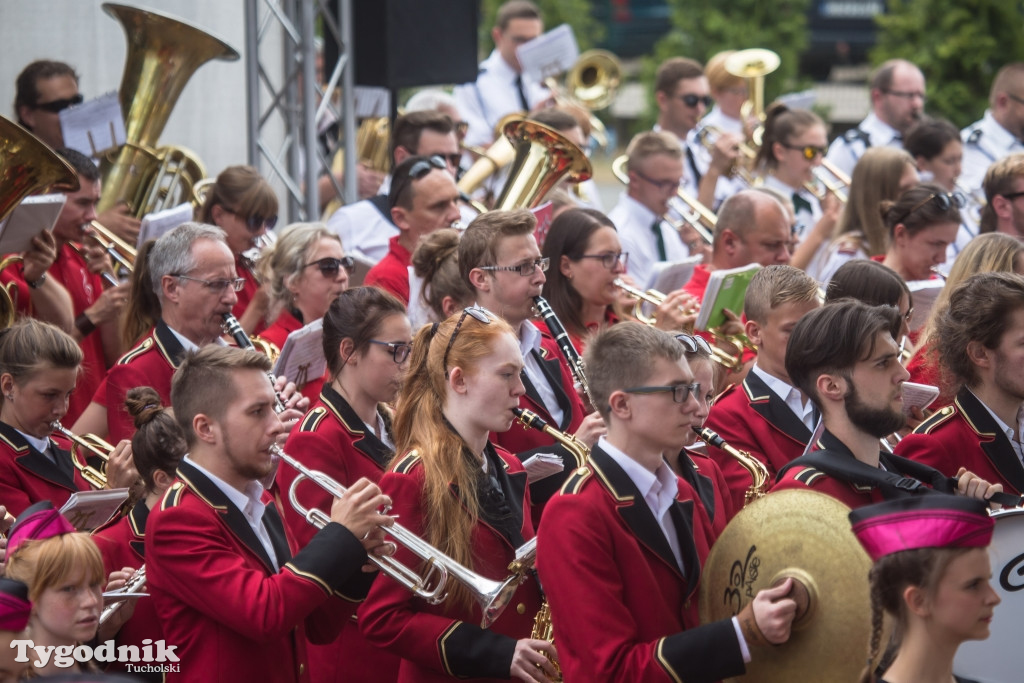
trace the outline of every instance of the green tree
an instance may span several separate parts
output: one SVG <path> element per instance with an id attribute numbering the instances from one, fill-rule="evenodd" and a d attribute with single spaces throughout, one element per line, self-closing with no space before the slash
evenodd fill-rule
<path id="1" fill-rule="evenodd" d="M 765 100 L 766 104 L 779 95 L 798 87 L 799 56 L 809 43 L 805 17 L 811 0 L 777 0 L 771 3 L 760 0 L 668 0 L 672 10 L 672 28 L 655 46 L 653 57 L 644 62 L 642 79 L 652 93 L 654 74 L 658 64 L 670 57 L 679 56 L 691 57 L 703 63 L 720 51 L 729 49 L 764 48 L 772 50 L 779 54 L 781 61 L 779 69 L 767 78 L 765 84 Z M 656 116 L 653 107 L 648 107 L 649 115 L 640 123 L 647 128 Z"/>
<path id="2" fill-rule="evenodd" d="M 878 16 L 879 38 L 870 58 L 875 65 L 892 58 L 905 58 L 919 66 L 927 78 L 928 112 L 948 118 L 959 126 L 964 126 L 981 117 L 987 105 L 989 88 L 996 72 L 1006 63 L 1024 60 L 1024 42 L 1019 37 L 1024 20 L 1024 4 L 1019 0 L 889 0 L 887 14 Z"/>
<path id="3" fill-rule="evenodd" d="M 576 40 L 581 51 L 591 48 L 604 37 L 604 27 L 594 19 L 591 13 L 591 0 L 534 0 L 540 9 L 544 20 L 545 29 L 549 30 L 565 23 L 573 28 Z M 482 0 L 479 32 L 480 50 L 483 55 L 489 54 L 494 46 L 490 31 L 494 27 L 497 10 L 504 0 Z"/>

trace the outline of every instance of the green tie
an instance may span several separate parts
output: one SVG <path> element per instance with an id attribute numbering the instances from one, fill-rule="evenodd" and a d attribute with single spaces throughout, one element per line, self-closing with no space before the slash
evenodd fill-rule
<path id="1" fill-rule="evenodd" d="M 667 257 L 663 235 L 661 229 L 661 219 L 657 218 L 653 224 L 651 229 L 655 236 L 658 255 L 658 261 L 666 261 Z"/>
<path id="2" fill-rule="evenodd" d="M 799 213 L 802 209 L 813 215 L 813 210 L 810 202 L 797 192 L 793 192 L 792 198 L 795 212 Z"/>

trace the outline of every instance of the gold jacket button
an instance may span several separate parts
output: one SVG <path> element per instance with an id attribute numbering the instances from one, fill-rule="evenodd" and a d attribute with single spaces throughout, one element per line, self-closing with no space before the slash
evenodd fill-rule
<path id="1" fill-rule="evenodd" d="M 517 604 L 516 609 L 517 613 L 521 615 L 525 613 L 526 609 L 525 605 L 524 603 L 521 603 Z"/>

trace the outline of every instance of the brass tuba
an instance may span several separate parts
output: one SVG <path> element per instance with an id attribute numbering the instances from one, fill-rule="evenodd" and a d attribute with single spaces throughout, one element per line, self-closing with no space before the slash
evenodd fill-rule
<path id="1" fill-rule="evenodd" d="M 765 117 L 764 90 L 765 77 L 778 69 L 781 60 L 778 54 L 770 50 L 759 48 L 753 48 L 738 51 L 728 57 L 725 62 L 725 70 L 732 75 L 746 79 L 750 90 L 749 100 L 744 105 L 744 118 L 751 113 L 763 122 Z M 760 140 L 755 136 L 755 144 L 760 145 Z"/>
<path id="2" fill-rule="evenodd" d="M 494 209 L 533 208 L 540 204 L 549 191 L 564 177 L 574 184 L 589 179 L 592 174 L 591 164 L 582 149 L 559 133 L 547 126 L 531 121 L 522 120 L 508 123 L 503 130 L 505 137 L 513 144 L 515 155 L 508 178 L 495 204 Z"/>
<path id="3" fill-rule="evenodd" d="M 5 220 L 25 197 L 54 185 L 61 185 L 63 190 L 71 192 L 77 191 L 80 186 L 78 174 L 70 165 L 31 133 L 10 120 L 0 116 L 0 222 Z M 8 327 L 14 322 L 16 311 L 13 287 L 0 287 L 0 329 Z M 0 270 L 21 260 L 21 256 L 9 256 L 0 261 Z"/>
<path id="4" fill-rule="evenodd" d="M 187 81 L 200 66 L 211 59 L 238 60 L 240 55 L 224 42 L 185 22 L 163 14 L 112 3 L 103 3 L 103 9 L 122 24 L 128 44 L 125 67 L 120 87 L 120 98 L 125 121 L 126 143 L 115 153 L 104 157 L 101 164 L 104 191 L 97 211 L 105 211 L 124 199 L 136 217 L 186 201 L 194 201 L 194 184 L 206 175 L 203 165 L 194 154 L 180 147 L 156 147 L 158 140 Z"/>

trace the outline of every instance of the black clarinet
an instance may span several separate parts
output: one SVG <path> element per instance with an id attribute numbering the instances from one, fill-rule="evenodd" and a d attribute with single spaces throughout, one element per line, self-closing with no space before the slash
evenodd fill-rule
<path id="1" fill-rule="evenodd" d="M 591 394 L 584 370 L 583 359 L 573 345 L 566 330 L 549 304 L 543 297 L 537 295 L 534 299 L 535 306 L 539 314 L 546 324 L 568 365 L 575 382 L 579 384 L 591 405 L 595 406 L 596 404 Z"/>
<path id="2" fill-rule="evenodd" d="M 224 321 L 223 326 L 224 330 L 233 337 L 237 344 L 238 348 L 245 350 L 257 350 L 252 341 L 240 324 L 236 317 L 230 312 L 225 312 L 222 315 Z M 275 411 L 279 414 L 287 410 L 279 394 L 275 390 Z M 267 374 L 272 386 L 276 386 L 277 379 L 272 372 L 268 372 Z"/>

